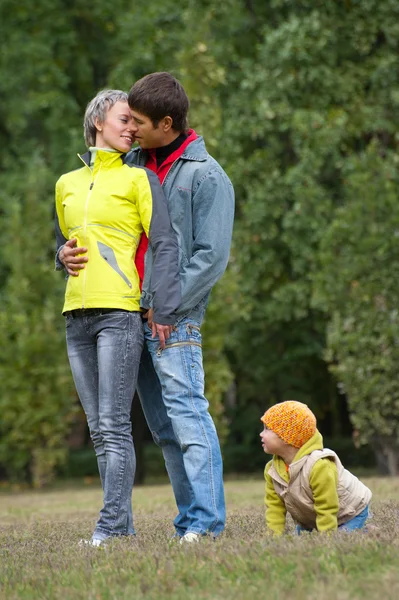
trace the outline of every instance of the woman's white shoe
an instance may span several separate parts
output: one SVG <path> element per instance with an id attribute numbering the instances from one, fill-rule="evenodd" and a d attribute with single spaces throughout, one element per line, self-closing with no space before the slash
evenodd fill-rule
<path id="1" fill-rule="evenodd" d="M 181 538 L 180 543 L 180 544 L 189 543 L 199 542 L 201 535 L 197 533 L 193 532 L 188 532 Z"/>

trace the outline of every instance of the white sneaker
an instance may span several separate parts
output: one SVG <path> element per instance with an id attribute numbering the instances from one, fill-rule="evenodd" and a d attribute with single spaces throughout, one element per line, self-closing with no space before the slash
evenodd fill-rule
<path id="1" fill-rule="evenodd" d="M 187 532 L 181 539 L 179 544 L 199 542 L 200 538 L 203 537 L 199 534 L 194 532 Z"/>
<path id="2" fill-rule="evenodd" d="M 96 538 L 89 540 L 81 539 L 79 542 L 79 546 L 89 545 L 94 547 L 98 547 L 106 540 Z"/>

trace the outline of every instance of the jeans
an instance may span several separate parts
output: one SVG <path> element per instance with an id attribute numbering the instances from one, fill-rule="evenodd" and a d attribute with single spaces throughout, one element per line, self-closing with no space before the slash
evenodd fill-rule
<path id="1" fill-rule="evenodd" d="M 365 525 L 369 515 L 369 506 L 365 506 L 367 507 L 360 513 L 356 516 L 345 523 L 338 526 L 338 530 L 348 531 L 352 531 L 358 529 L 362 529 Z M 303 526 L 298 524 L 296 527 L 296 531 L 299 536 L 302 531 L 312 531 L 312 529 L 308 529 Z"/>
<path id="2" fill-rule="evenodd" d="M 199 324 L 185 317 L 175 327 L 166 345 L 166 349 L 161 350 L 158 339 L 152 339 L 150 328 L 145 323 L 144 332 L 146 341 L 141 360 L 138 382 L 138 392 L 146 419 L 156 444 L 162 448 L 166 467 L 173 489 L 179 513 L 173 522 L 178 535 L 182 536 L 187 532 L 218 535 L 224 528 L 225 520 L 225 508 L 222 459 L 219 442 L 215 426 L 208 410 L 209 404 L 204 395 L 204 374 L 202 362 L 201 334 Z"/>
<path id="3" fill-rule="evenodd" d="M 111 536 L 127 535 L 134 534 L 132 511 L 132 490 L 134 481 L 136 462 L 131 429 L 130 411 L 137 380 L 140 357 L 143 345 L 143 333 L 140 313 L 108 309 L 89 309 L 85 311 L 72 311 L 73 315 L 66 315 L 66 332 L 68 355 L 76 388 L 86 416 L 97 459 L 103 491 L 103 506 L 93 534 L 93 539 L 104 539 Z"/>
<path id="4" fill-rule="evenodd" d="M 364 527 L 369 516 L 369 506 L 365 506 L 367 507 L 360 513 L 356 516 L 345 523 L 341 524 L 337 529 L 347 531 L 352 531 L 357 529 L 361 529 Z"/>

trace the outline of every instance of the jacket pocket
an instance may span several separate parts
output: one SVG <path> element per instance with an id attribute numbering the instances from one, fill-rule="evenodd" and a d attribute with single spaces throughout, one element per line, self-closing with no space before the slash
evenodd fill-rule
<path id="1" fill-rule="evenodd" d="M 120 268 L 119 266 L 113 249 L 106 245 L 101 242 L 97 241 L 97 245 L 101 256 L 109 265 L 116 273 L 118 273 L 129 287 L 132 288 L 132 284 L 125 274 Z"/>

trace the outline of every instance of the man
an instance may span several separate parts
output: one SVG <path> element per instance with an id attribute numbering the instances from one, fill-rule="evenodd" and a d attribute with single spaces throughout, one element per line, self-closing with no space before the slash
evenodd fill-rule
<path id="1" fill-rule="evenodd" d="M 138 390 L 144 413 L 155 442 L 162 448 L 166 466 L 173 488 L 179 513 L 174 522 L 177 537 L 183 542 L 192 542 L 207 534 L 216 536 L 222 532 L 225 522 L 225 508 L 221 452 L 216 430 L 208 409 L 208 402 L 204 394 L 204 377 L 200 331 L 211 289 L 223 274 L 227 265 L 231 241 L 234 212 L 234 193 L 231 182 L 219 164 L 207 153 L 203 139 L 188 127 L 187 117 L 189 101 L 182 85 L 169 73 L 159 72 L 147 75 L 135 83 L 129 93 L 128 100 L 134 124 L 132 133 L 139 145 L 127 155 L 126 162 L 147 167 L 158 175 L 166 197 L 172 225 L 177 235 L 180 255 L 180 275 L 182 300 L 173 329 L 163 349 L 158 338 L 152 332 L 152 297 L 148 292 L 151 273 L 149 256 L 151 249 L 147 251 L 141 306 L 147 311 L 148 322 L 145 326 L 146 343 L 140 367 Z"/>

